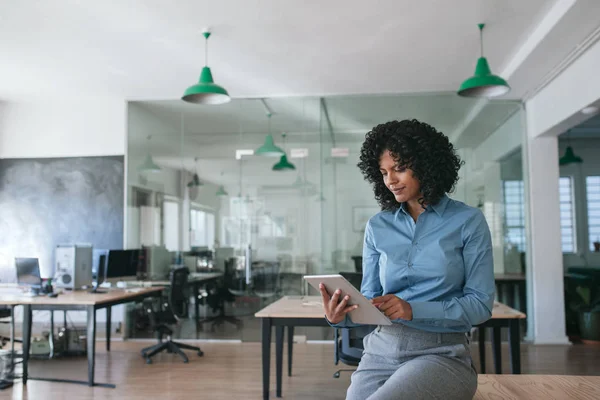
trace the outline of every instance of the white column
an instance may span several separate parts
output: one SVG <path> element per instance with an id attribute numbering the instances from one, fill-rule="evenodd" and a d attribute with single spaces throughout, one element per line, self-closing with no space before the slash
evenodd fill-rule
<path id="1" fill-rule="evenodd" d="M 558 137 L 540 137 L 532 138 L 525 134 L 526 140 L 524 147 L 524 165 L 528 218 L 528 258 L 527 267 L 528 297 L 528 337 L 535 344 L 569 344 L 566 332 L 564 307 L 563 262 L 561 243 L 558 182 L 559 176 L 558 151 Z"/>

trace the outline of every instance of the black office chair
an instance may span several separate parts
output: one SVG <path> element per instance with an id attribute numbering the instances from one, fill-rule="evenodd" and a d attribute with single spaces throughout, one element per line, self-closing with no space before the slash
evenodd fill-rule
<path id="1" fill-rule="evenodd" d="M 336 346 L 334 355 L 335 359 L 335 365 L 338 365 L 339 361 L 340 361 L 347 365 L 356 367 L 360 362 L 364 348 L 363 343 L 363 338 L 369 334 L 376 327 L 371 325 L 366 325 L 354 328 L 341 328 L 342 334 L 340 339 L 339 333 L 339 329 L 336 328 L 334 334 L 334 342 Z M 338 369 L 333 376 L 335 378 L 339 378 L 341 372 L 346 371 L 354 372 L 354 369 Z"/>
<path id="2" fill-rule="evenodd" d="M 12 316 L 11 308 L 9 307 L 0 307 L 0 319 L 11 318 L 11 320 L 7 321 L 0 321 L 0 323 L 5 324 L 12 324 L 13 329 L 12 327 L 14 333 L 14 321 L 12 320 L 15 316 Z M 10 337 L 5 337 L 1 335 L 0 336 L 0 348 L 4 348 L 3 347 L 6 343 L 10 341 Z M 13 338 L 14 342 L 22 343 L 22 340 L 18 339 L 14 339 Z"/>
<path id="3" fill-rule="evenodd" d="M 174 331 L 167 326 L 177 324 L 179 320 L 187 315 L 188 309 L 188 299 L 185 291 L 187 283 L 189 272 L 188 268 L 179 268 L 171 271 L 170 276 L 170 289 L 168 297 L 168 303 L 164 308 L 162 305 L 158 311 L 150 310 L 150 316 L 153 322 L 154 329 L 157 333 L 159 343 L 153 346 L 142 349 L 141 354 L 146 360 L 147 365 L 152 363 L 151 357 L 165 350 L 171 353 L 175 353 L 179 354 L 185 363 L 189 362 L 187 355 L 181 349 L 195 350 L 199 356 L 203 356 L 203 353 L 199 347 L 192 346 L 185 344 L 172 341 L 171 337 Z M 163 342 L 162 339 L 166 334 L 167 340 Z"/>

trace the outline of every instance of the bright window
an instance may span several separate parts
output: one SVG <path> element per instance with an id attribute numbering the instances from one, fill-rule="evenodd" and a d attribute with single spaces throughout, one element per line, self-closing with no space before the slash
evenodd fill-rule
<path id="1" fill-rule="evenodd" d="M 193 247 L 211 247 L 214 245 L 215 235 L 215 214 L 199 209 L 192 209 L 190 213 L 190 245 Z"/>
<path id="2" fill-rule="evenodd" d="M 517 246 L 518 250 L 522 252 L 526 250 L 524 204 L 524 185 L 522 180 L 508 180 L 503 182 L 504 199 L 505 209 L 506 242 Z"/>
<path id="3" fill-rule="evenodd" d="M 571 177 L 560 177 L 559 180 L 560 215 L 561 233 L 561 241 L 563 253 L 571 253 L 575 252 L 576 246 L 576 241 L 574 217 L 573 186 Z"/>
<path id="4" fill-rule="evenodd" d="M 172 251 L 176 251 L 180 250 L 179 241 L 179 203 L 175 201 L 164 201 L 163 206 L 163 243 L 167 250 Z"/>
<path id="5" fill-rule="evenodd" d="M 589 246 L 590 250 L 594 252 L 594 242 L 600 242 L 600 176 L 588 176 L 586 179 L 587 207 L 587 216 L 588 228 Z"/>

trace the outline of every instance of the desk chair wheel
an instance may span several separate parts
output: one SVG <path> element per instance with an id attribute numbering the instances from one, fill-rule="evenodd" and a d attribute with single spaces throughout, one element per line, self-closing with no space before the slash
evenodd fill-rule
<path id="1" fill-rule="evenodd" d="M 199 351 L 198 350 L 197 355 L 201 357 L 202 356 L 205 354 L 201 351 Z"/>
<path id="2" fill-rule="evenodd" d="M 147 359 L 146 357 L 146 364 L 152 364 L 152 359 L 148 357 Z"/>
<path id="3" fill-rule="evenodd" d="M 333 374 L 333 378 L 340 378 L 340 372 L 338 372 L 340 371 L 336 372 Z"/>

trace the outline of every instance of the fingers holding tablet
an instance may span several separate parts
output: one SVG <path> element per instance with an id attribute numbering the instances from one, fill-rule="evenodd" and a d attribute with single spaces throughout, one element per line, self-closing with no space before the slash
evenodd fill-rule
<path id="1" fill-rule="evenodd" d="M 340 299 L 341 295 L 341 290 L 338 289 L 330 296 L 323 284 L 319 284 L 319 288 L 323 301 L 324 310 L 327 318 L 331 323 L 336 324 L 343 321 L 347 313 L 359 307 L 357 305 L 348 305 L 348 301 L 350 300 L 350 296 L 346 295 Z"/>

